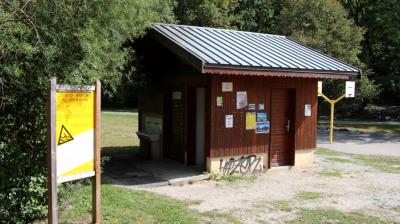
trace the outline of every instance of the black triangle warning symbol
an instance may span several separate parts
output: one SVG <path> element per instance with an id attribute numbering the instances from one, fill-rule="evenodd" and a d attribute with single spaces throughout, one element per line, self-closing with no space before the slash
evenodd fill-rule
<path id="1" fill-rule="evenodd" d="M 72 136 L 65 127 L 66 126 L 62 125 L 59 137 L 58 144 L 56 145 L 61 145 L 68 142 L 73 140 L 73 137 Z"/>

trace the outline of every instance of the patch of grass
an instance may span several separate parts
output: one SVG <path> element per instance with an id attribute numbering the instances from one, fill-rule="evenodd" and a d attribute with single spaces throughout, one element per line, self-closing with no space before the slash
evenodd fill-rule
<path id="1" fill-rule="evenodd" d="M 260 219 L 257 219 L 256 222 L 260 224 L 268 224 L 268 222 L 264 220 Z"/>
<path id="2" fill-rule="evenodd" d="M 138 116 L 131 114 L 111 114 L 102 112 L 101 117 L 101 141 L 102 147 L 133 146 L 139 146 L 139 140 L 136 135 L 138 128 Z"/>
<path id="3" fill-rule="evenodd" d="M 231 214 L 233 213 L 224 212 L 220 212 L 216 210 L 214 210 L 210 211 L 201 213 L 202 219 L 205 223 L 226 223 L 237 224 L 241 224 L 242 222 L 240 221 Z"/>
<path id="4" fill-rule="evenodd" d="M 185 202 L 189 205 L 198 205 L 202 203 L 204 201 L 200 200 L 185 200 Z"/>
<path id="5" fill-rule="evenodd" d="M 259 201 L 252 204 L 253 209 L 254 208 L 264 209 L 268 209 L 268 211 L 271 207 L 271 204 L 268 204 L 268 202 L 263 201 Z"/>
<path id="6" fill-rule="evenodd" d="M 355 162 L 367 166 L 371 167 L 383 172 L 396 173 L 400 173 L 400 157 L 391 156 L 377 155 L 359 155 L 347 153 L 341 153 L 330 150 L 324 149 L 318 149 L 314 152 L 318 155 L 330 156 L 334 156 L 325 158 L 325 160 L 333 162 L 348 163 L 353 163 Z M 320 175 L 325 176 L 342 176 L 338 171 L 324 171 L 319 173 Z M 340 158 L 344 155 L 348 156 L 355 161 L 344 158 Z"/>
<path id="7" fill-rule="evenodd" d="M 345 128 L 351 131 L 358 131 L 362 132 L 371 133 L 381 132 L 387 134 L 400 134 L 400 125 L 388 124 L 335 124 L 335 127 L 341 128 Z"/>
<path id="8" fill-rule="evenodd" d="M 345 163 L 353 163 L 353 161 L 351 160 L 339 157 L 328 157 L 324 160 L 332 162 Z"/>
<path id="9" fill-rule="evenodd" d="M 377 218 L 368 216 L 364 214 L 358 213 L 344 213 L 338 210 L 331 208 L 327 209 L 300 209 L 298 216 L 295 220 L 288 221 L 287 223 L 294 224 L 306 223 L 309 224 L 332 223 L 351 224 L 355 223 L 374 224 L 380 224 L 387 223 Z"/>
<path id="10" fill-rule="evenodd" d="M 293 210 L 291 206 L 290 205 L 290 201 L 288 200 L 277 200 L 272 202 L 271 203 L 271 207 L 276 210 L 287 212 L 291 212 Z"/>
<path id="11" fill-rule="evenodd" d="M 152 193 L 144 191 L 139 191 L 103 184 L 101 189 L 102 199 L 102 209 L 101 211 L 103 223 L 199 223 L 200 213 L 195 212 L 187 208 L 191 202 L 180 201 L 172 199 Z M 74 192 L 71 192 L 68 209 L 60 213 L 60 223 L 89 223 L 91 219 L 91 185 L 87 185 Z"/>
<path id="12" fill-rule="evenodd" d="M 215 181 L 222 181 L 230 183 L 233 183 L 241 181 L 246 182 L 250 182 L 252 183 L 256 181 L 257 177 L 256 175 L 248 175 L 230 174 L 224 174 L 214 173 L 210 173 L 210 179 L 214 180 Z"/>
<path id="13" fill-rule="evenodd" d="M 389 156 L 377 155 L 356 155 L 353 157 L 364 165 L 377 169 L 383 172 L 396 173 L 400 173 L 400 157 Z"/>
<path id="14" fill-rule="evenodd" d="M 317 155 L 332 156 L 340 156 L 341 154 L 341 153 L 331 150 L 319 148 L 315 150 L 315 154 Z"/>
<path id="15" fill-rule="evenodd" d="M 342 177 L 342 172 L 339 170 L 324 170 L 317 173 L 321 176 L 328 177 Z"/>
<path id="16" fill-rule="evenodd" d="M 302 200 L 314 200 L 319 199 L 324 197 L 324 195 L 322 193 L 318 192 L 310 192 L 302 191 L 297 194 L 297 197 Z"/>
<path id="17" fill-rule="evenodd" d="M 399 212 L 400 212 L 400 206 L 398 206 L 392 209 L 393 210 Z"/>

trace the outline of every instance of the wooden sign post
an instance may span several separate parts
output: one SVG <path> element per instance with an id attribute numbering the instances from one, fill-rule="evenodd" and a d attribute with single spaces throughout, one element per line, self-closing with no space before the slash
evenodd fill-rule
<path id="1" fill-rule="evenodd" d="M 57 184 L 82 178 L 93 177 L 92 192 L 92 206 L 93 214 L 92 219 L 93 223 L 100 223 L 100 119 L 101 97 L 101 88 L 99 80 L 95 86 L 85 86 L 57 85 L 55 78 L 51 78 L 49 86 L 50 92 L 49 96 L 48 125 L 48 223 L 53 224 L 58 223 L 57 200 Z"/>

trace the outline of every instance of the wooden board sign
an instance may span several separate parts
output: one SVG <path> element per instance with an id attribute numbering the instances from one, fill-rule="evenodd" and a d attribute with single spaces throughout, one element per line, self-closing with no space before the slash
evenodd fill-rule
<path id="1" fill-rule="evenodd" d="M 93 223 L 100 223 L 100 114 L 101 94 L 100 83 L 98 80 L 95 85 L 87 86 L 57 85 L 55 78 L 51 78 L 49 86 L 48 117 L 48 134 L 49 138 L 48 147 L 48 190 L 49 194 L 48 223 L 58 223 L 57 206 L 57 184 L 82 178 L 93 177 L 92 203 L 93 215 Z"/>
<path id="2" fill-rule="evenodd" d="M 60 183 L 87 177 L 94 176 L 94 141 L 95 101 L 94 86 L 92 86 L 90 91 L 68 92 L 63 92 L 57 91 L 56 96 L 56 140 L 57 144 L 56 149 L 57 179 L 57 183 Z"/>

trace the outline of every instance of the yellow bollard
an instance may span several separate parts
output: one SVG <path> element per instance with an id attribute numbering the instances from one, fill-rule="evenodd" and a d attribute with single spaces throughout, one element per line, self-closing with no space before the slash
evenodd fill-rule
<path id="1" fill-rule="evenodd" d="M 330 103 L 331 107 L 330 122 L 330 144 L 334 143 L 333 142 L 333 136 L 334 118 L 334 110 L 335 104 L 341 100 L 346 96 L 345 94 L 339 97 L 338 99 L 334 100 L 329 99 L 329 98 L 322 93 L 320 92 L 318 92 L 319 95 L 323 97 L 326 101 Z"/>
<path id="2" fill-rule="evenodd" d="M 330 105 L 331 103 L 331 105 L 330 126 L 330 144 L 334 143 L 333 142 L 333 130 L 334 114 L 334 106 L 335 106 L 334 102 L 331 101 Z"/>

